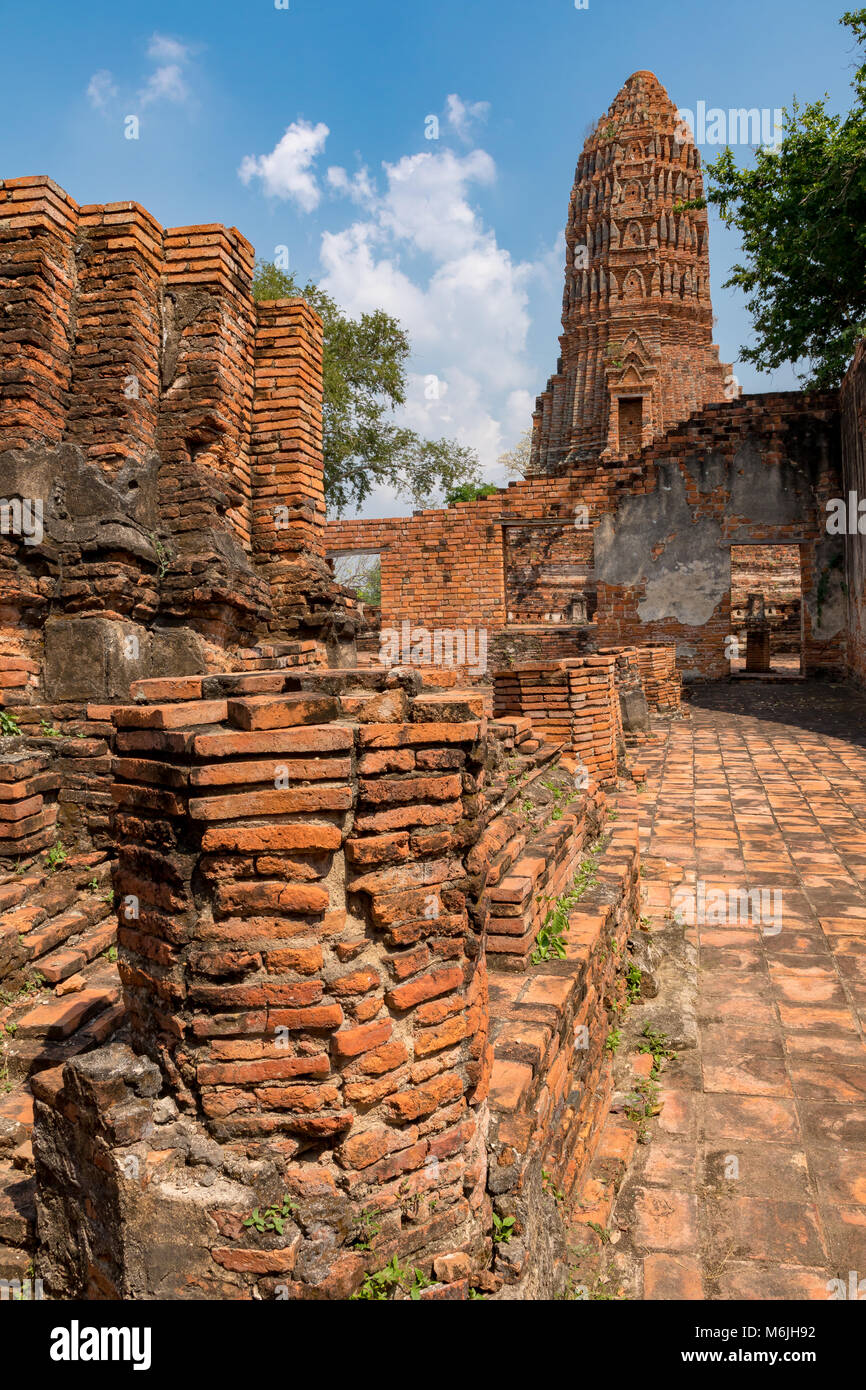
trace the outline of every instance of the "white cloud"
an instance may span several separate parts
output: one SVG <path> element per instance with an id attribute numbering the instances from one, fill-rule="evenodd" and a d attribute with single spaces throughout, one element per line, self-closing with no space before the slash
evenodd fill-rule
<path id="1" fill-rule="evenodd" d="M 114 82 L 112 74 L 109 70 L 101 69 L 93 74 L 88 85 L 86 94 L 92 106 L 99 110 L 105 109 L 118 94 L 118 89 Z"/>
<path id="2" fill-rule="evenodd" d="M 191 55 L 188 47 L 177 40 L 155 33 L 148 44 L 148 57 L 157 64 L 140 93 L 141 105 L 147 105 L 157 101 L 168 101 L 178 104 L 186 103 L 190 94 L 185 72 Z"/>
<path id="3" fill-rule="evenodd" d="M 182 69 L 178 64 L 166 64 L 157 68 L 149 78 L 140 95 L 141 105 L 147 105 L 157 101 L 165 100 L 180 104 L 186 101 L 190 94 Z"/>
<path id="4" fill-rule="evenodd" d="M 455 93 L 451 93 L 446 100 L 446 119 L 459 138 L 469 140 L 471 136 L 471 127 L 477 121 L 486 121 L 490 108 L 490 103 L 482 101 L 473 103 L 466 103 Z"/>
<path id="5" fill-rule="evenodd" d="M 141 108 L 160 102 L 168 102 L 178 105 L 188 102 L 191 97 L 188 72 L 193 50 L 181 41 L 155 32 L 147 44 L 146 55 L 152 67 L 134 97 Z M 110 70 L 102 69 L 93 74 L 86 90 L 87 98 L 96 110 L 107 110 L 121 94 Z M 127 98 L 132 94 L 128 90 Z"/>
<path id="6" fill-rule="evenodd" d="M 491 185 L 495 180 L 496 171 L 494 161 L 483 150 L 475 150 L 461 157 L 447 148 L 439 152 L 406 156 L 394 165 L 384 165 L 388 187 L 380 208 L 380 225 L 397 240 L 412 243 L 416 249 L 429 254 L 438 262 L 446 261 L 466 252 L 476 245 L 480 234 L 480 223 L 468 200 L 469 185 Z"/>
<path id="7" fill-rule="evenodd" d="M 350 178 L 345 169 L 339 166 L 332 166 L 327 169 L 327 178 L 329 186 L 336 192 L 349 197 L 353 201 L 363 205 L 370 205 L 375 199 L 375 190 L 370 178 L 368 169 L 364 166 Z"/>
<path id="8" fill-rule="evenodd" d="M 244 157 L 238 172 L 242 181 L 247 185 L 255 177 L 261 177 L 264 190 L 269 196 L 292 200 L 305 212 L 312 212 L 320 202 L 321 192 L 312 168 L 315 160 L 322 151 L 330 130 L 322 121 L 314 125 L 302 119 L 289 125 L 281 139 L 270 154 L 259 156 L 249 155 Z"/>
<path id="9" fill-rule="evenodd" d="M 165 62 L 183 64 L 187 62 L 190 56 L 190 49 L 184 44 L 170 37 L 154 33 L 149 43 L 147 51 L 148 57 L 159 63 Z"/>
<path id="10" fill-rule="evenodd" d="M 425 437 L 451 436 L 478 450 L 486 480 L 506 481 L 496 461 L 503 450 L 512 446 L 530 423 L 535 396 L 542 384 L 527 352 L 534 296 L 557 291 L 551 274 L 554 257 L 562 264 L 561 237 L 555 254 L 547 249 L 536 260 L 518 261 L 500 243 L 471 200 L 475 193 L 492 185 L 497 175 L 494 160 L 481 148 L 461 154 L 446 149 L 408 155 L 393 164 L 383 164 L 384 187 L 373 189 L 363 213 L 344 231 L 323 233 L 321 246 L 322 286 L 353 316 L 379 307 L 398 318 L 407 330 L 414 349 L 403 419 Z M 396 510 L 394 501 L 377 496 L 363 508 L 368 515 Z M 352 193 L 340 175 L 329 179 L 334 190 Z M 431 397 L 427 386 L 432 375 L 439 381 L 438 396 Z"/>

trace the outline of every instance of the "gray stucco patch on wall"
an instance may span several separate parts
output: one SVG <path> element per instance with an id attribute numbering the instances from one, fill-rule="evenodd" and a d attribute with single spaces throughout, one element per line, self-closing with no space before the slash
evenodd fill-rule
<path id="1" fill-rule="evenodd" d="M 730 587 L 729 553 L 720 546 L 721 530 L 718 522 L 708 517 L 695 521 L 687 499 L 683 477 L 677 465 L 660 464 L 657 490 L 650 494 L 624 498 L 614 517 L 605 516 L 595 530 L 595 568 L 597 580 L 613 585 L 632 586 L 645 582 L 645 594 L 637 609 L 643 623 L 671 618 L 687 626 L 701 626 L 709 621 Z M 664 550 L 654 560 L 651 551 L 661 544 Z M 717 471 L 717 460 L 708 459 L 712 472 Z"/>
<path id="2" fill-rule="evenodd" d="M 728 539 L 749 538 L 757 527 L 794 525 L 812 515 L 815 504 L 809 480 L 801 469 L 786 460 L 781 464 L 770 462 L 762 456 L 755 443 L 749 439 L 735 453 L 729 487 L 731 495 L 729 509 L 731 517 L 748 518 L 742 525 L 730 527 Z"/>

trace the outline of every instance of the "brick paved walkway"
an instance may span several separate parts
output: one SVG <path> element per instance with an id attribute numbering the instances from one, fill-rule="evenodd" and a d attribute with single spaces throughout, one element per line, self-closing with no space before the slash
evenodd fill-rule
<path id="1" fill-rule="evenodd" d="M 617 1259 L 631 1298 L 828 1299 L 828 1279 L 866 1278 L 866 701 L 823 682 L 786 686 L 722 684 L 698 692 L 689 720 L 670 725 L 663 740 L 647 749 L 648 782 L 641 825 L 647 913 L 661 920 L 672 906 L 684 916 L 686 939 L 697 947 L 693 997 L 699 1046 L 682 1050 L 662 1077 L 664 1105 L 649 1145 L 639 1146 L 613 1213 L 631 1253 Z M 764 891 L 744 908 L 730 890 Z"/>

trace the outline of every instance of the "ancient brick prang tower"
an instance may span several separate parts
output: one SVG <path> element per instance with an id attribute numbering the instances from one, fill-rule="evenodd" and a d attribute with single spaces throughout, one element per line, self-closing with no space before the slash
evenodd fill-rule
<path id="1" fill-rule="evenodd" d="M 693 412 L 735 393 L 712 339 L 707 213 L 685 205 L 704 196 L 699 153 L 663 87 L 651 72 L 633 73 L 583 147 L 569 204 L 560 361 L 534 413 L 532 470 L 550 473 L 566 459 L 622 459 L 640 450 Z"/>

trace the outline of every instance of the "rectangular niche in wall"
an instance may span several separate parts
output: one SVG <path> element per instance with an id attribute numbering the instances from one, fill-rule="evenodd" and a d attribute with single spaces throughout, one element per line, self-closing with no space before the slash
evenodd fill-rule
<path id="1" fill-rule="evenodd" d="M 618 405 L 619 411 L 619 419 L 618 432 L 620 451 L 630 454 L 639 452 L 642 444 L 643 412 L 643 397 L 625 397 L 619 399 Z"/>

